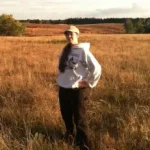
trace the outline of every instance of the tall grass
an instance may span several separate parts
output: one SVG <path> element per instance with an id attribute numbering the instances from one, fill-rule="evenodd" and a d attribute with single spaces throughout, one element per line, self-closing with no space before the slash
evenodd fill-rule
<path id="1" fill-rule="evenodd" d="M 64 37 L 58 36 L 52 37 L 15 37 L 0 37 L 0 150 L 69 150 L 74 149 L 75 145 L 69 145 L 63 138 L 63 133 L 66 131 L 60 113 L 57 93 L 58 87 L 56 83 L 58 56 L 65 43 Z M 149 63 L 150 53 L 150 35 L 109 35 L 85 34 L 79 38 L 82 41 L 87 41 L 91 43 L 91 50 L 102 66 L 102 77 L 96 88 L 92 89 L 91 93 L 91 97 L 88 103 L 88 119 L 90 130 L 90 136 L 92 140 L 92 150 L 99 150 L 113 149 L 120 150 L 148 150 L 150 146 L 150 67 Z"/>

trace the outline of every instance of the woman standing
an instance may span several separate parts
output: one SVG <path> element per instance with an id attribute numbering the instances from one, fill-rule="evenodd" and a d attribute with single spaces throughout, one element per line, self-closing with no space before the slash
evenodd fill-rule
<path id="1" fill-rule="evenodd" d="M 89 150 L 89 144 L 88 127 L 86 115 L 86 105 L 88 97 L 89 89 L 95 87 L 97 84 L 100 78 L 101 72 L 101 66 L 92 54 L 89 49 L 91 44 L 87 43 L 79 43 L 78 40 L 80 32 L 78 28 L 74 26 L 69 26 L 64 32 L 67 41 L 67 45 L 64 48 L 60 55 L 59 64 L 59 73 L 57 79 L 57 83 L 59 86 L 59 96 L 60 108 L 63 120 L 64 120 L 66 128 L 66 135 L 67 137 L 72 136 L 73 138 L 75 137 L 76 144 L 80 146 L 80 150 L 81 149 Z"/>

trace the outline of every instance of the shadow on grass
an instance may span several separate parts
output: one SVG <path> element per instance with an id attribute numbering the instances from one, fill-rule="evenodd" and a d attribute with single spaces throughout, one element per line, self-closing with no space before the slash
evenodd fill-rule
<path id="1" fill-rule="evenodd" d="M 43 125 L 39 123 L 40 124 L 35 124 L 35 125 L 31 127 L 31 133 L 34 139 L 34 137 L 39 137 L 37 136 L 42 135 L 44 140 L 50 140 L 52 142 L 59 140 L 63 140 L 64 138 L 64 136 L 62 130 L 58 127 L 50 125 L 49 126 L 47 125 Z"/>

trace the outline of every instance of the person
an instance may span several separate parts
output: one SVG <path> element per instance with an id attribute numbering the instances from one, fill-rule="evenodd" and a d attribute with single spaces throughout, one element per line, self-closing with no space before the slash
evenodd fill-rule
<path id="1" fill-rule="evenodd" d="M 65 124 L 66 130 L 66 137 L 73 137 L 75 140 L 76 145 L 77 145 L 82 149 L 89 150 L 89 143 L 88 126 L 86 114 L 86 105 L 89 94 L 89 89 L 90 89 L 96 86 L 100 78 L 101 74 L 101 66 L 93 55 L 90 51 L 90 43 L 84 42 L 86 43 L 79 43 L 79 40 L 78 42 L 80 32 L 78 28 L 74 25 L 70 25 L 64 32 L 67 42 L 67 44 L 63 49 L 60 55 L 58 68 L 59 72 L 57 78 L 57 83 L 59 87 L 59 98 L 60 108 L 61 114 Z"/>

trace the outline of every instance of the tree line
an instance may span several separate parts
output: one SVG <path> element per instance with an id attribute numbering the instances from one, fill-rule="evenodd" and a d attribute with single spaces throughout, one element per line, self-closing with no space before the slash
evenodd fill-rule
<path id="1" fill-rule="evenodd" d="M 105 23 L 124 23 L 126 19 L 127 18 L 108 18 L 104 19 L 98 18 L 67 18 L 69 19 L 59 20 L 61 19 L 55 20 L 44 20 L 34 19 L 20 20 L 20 22 L 27 23 L 31 23 L 46 24 L 90 24 Z"/>
<path id="2" fill-rule="evenodd" d="M 24 23 L 28 23 L 45 24 L 89 24 L 106 23 L 123 23 L 126 31 L 126 33 L 150 33 L 150 18 L 134 18 L 136 19 L 130 18 L 109 18 L 105 19 L 93 18 L 71 18 L 63 20 L 41 20 L 37 19 L 29 20 L 31 19 L 23 20 L 15 20 L 12 15 L 9 15 L 3 14 L 1 15 L 0 16 L 0 35 L 8 35 L 6 36 L 12 35 L 14 36 L 19 35 L 23 35 L 25 32 L 25 28 Z"/>
<path id="3" fill-rule="evenodd" d="M 126 33 L 150 33 L 150 18 L 142 19 L 143 18 L 139 18 L 135 19 L 126 19 L 124 24 L 125 30 L 126 28 Z"/>
<path id="4" fill-rule="evenodd" d="M 150 33 L 150 18 L 108 18 L 104 19 L 100 18 L 67 18 L 69 19 L 59 20 L 61 19 L 57 20 L 41 20 L 37 19 L 31 20 L 30 19 L 26 20 L 19 20 L 22 22 L 30 23 L 47 24 L 90 24 L 107 23 L 120 23 L 124 24 L 124 26 L 127 34 L 128 33 Z"/>

